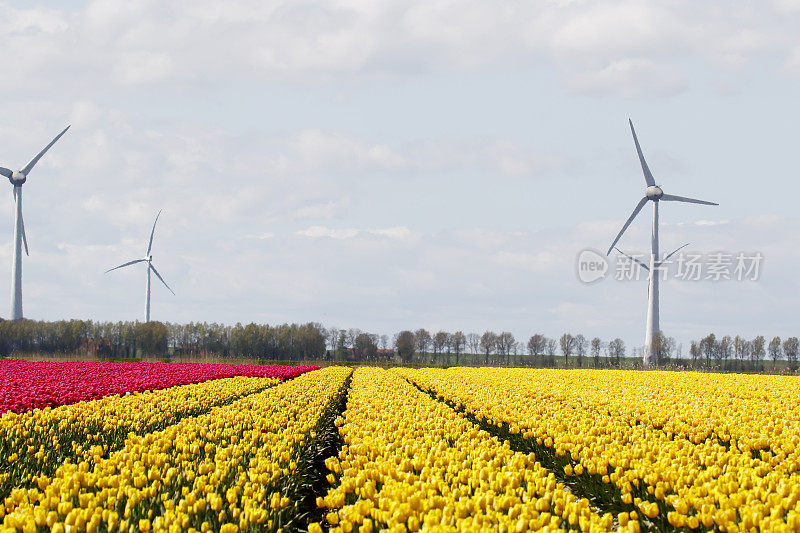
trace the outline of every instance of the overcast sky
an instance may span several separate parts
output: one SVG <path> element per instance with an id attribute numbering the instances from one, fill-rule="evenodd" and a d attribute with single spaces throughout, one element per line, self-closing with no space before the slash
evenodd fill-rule
<path id="1" fill-rule="evenodd" d="M 0 166 L 20 168 L 68 123 L 73 127 L 36 167 L 25 185 L 25 221 L 31 255 L 24 260 L 24 312 L 33 319 L 134 320 L 143 317 L 145 269 L 140 265 L 103 275 L 104 270 L 144 254 L 153 218 L 163 208 L 152 249 L 156 266 L 178 295 L 153 286 L 152 318 L 165 321 L 317 322 L 389 334 L 407 328 L 513 331 L 519 340 L 539 331 L 553 337 L 565 331 L 609 339 L 620 335 L 630 347 L 643 345 L 647 283 L 609 279 L 586 285 L 577 280 L 576 257 L 585 247 L 605 251 L 644 191 L 644 181 L 626 120 L 632 117 L 653 175 L 666 192 L 717 201 L 720 207 L 666 203 L 661 206 L 662 247 L 666 252 L 688 241 L 696 252 L 763 253 L 758 281 L 669 281 L 662 284 L 662 330 L 684 344 L 707 333 L 778 336 L 800 335 L 796 314 L 800 303 L 797 145 L 800 140 L 800 2 L 648 2 L 483 2 L 444 0 L 398 1 L 154 1 L 37 2 L 0 0 Z M 10 183 L 4 217 L 0 217 L 0 278 L 10 294 L 13 206 Z M 620 241 L 625 250 L 643 252 L 649 247 L 649 206 Z"/>

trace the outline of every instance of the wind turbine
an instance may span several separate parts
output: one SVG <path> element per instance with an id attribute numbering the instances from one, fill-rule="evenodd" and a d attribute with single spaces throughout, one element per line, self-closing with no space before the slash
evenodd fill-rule
<path id="1" fill-rule="evenodd" d="M 658 207 L 660 201 L 669 201 L 718 206 L 717 203 L 673 195 L 665 194 L 661 187 L 657 185 L 643 155 L 632 121 L 629 118 L 629 123 L 646 183 L 645 195 L 639 202 L 608 249 L 607 255 L 613 250 L 623 234 L 648 201 L 653 202 L 653 212 L 651 242 L 651 252 L 649 266 L 645 267 L 649 272 L 648 308 L 647 314 L 645 348 L 643 360 L 644 366 L 650 366 L 655 356 L 653 344 L 653 335 L 660 330 L 659 323 L 659 280 L 657 270 L 677 249 L 662 260 L 659 255 L 659 247 L 658 226 L 659 222 Z M 638 264 L 644 264 L 638 260 Z"/>
<path id="2" fill-rule="evenodd" d="M 25 254 L 29 256 L 22 212 L 22 186 L 26 181 L 29 173 L 44 155 L 66 132 L 70 127 L 69 125 L 60 133 L 20 171 L 14 171 L 0 166 L 0 175 L 4 176 L 9 179 L 13 187 L 13 196 L 16 205 L 14 231 L 15 237 L 12 261 L 12 295 L 11 316 L 14 321 L 23 318 L 22 301 L 22 247 L 24 243 Z"/>
<path id="3" fill-rule="evenodd" d="M 130 261 L 108 270 L 105 272 L 107 273 L 117 269 L 129 266 L 137 263 L 146 262 L 147 266 L 146 294 L 145 311 L 145 322 L 150 322 L 151 271 L 152 271 L 171 293 L 175 295 L 174 291 L 169 287 L 152 263 L 153 258 L 151 254 L 154 233 L 157 221 L 161 213 L 160 209 L 154 222 L 149 241 L 146 253 L 144 258 Z"/>

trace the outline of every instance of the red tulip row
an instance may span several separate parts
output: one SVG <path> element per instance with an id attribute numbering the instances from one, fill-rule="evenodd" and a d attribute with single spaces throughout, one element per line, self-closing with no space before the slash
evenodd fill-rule
<path id="1" fill-rule="evenodd" d="M 270 377 L 285 380 L 319 368 L 315 366 L 251 365 L 189 363 L 159 363 L 57 362 L 31 362 L 19 360 L 0 360 L 0 414 L 7 411 L 22 412 L 37 408 L 53 407 L 101 398 L 108 395 L 132 393 L 147 390 L 153 390 L 235 376 L 258 377 Z"/>

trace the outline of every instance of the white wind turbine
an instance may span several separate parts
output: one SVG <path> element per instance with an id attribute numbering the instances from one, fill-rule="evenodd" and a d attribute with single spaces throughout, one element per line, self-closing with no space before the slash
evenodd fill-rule
<path id="1" fill-rule="evenodd" d="M 718 205 L 717 203 L 666 194 L 656 183 L 643 155 L 631 119 L 629 123 L 646 183 L 645 195 L 639 202 L 608 249 L 607 256 L 611 252 L 625 231 L 648 201 L 653 201 L 653 214 L 651 240 L 651 252 L 649 266 L 645 266 L 649 273 L 648 307 L 646 327 L 645 350 L 643 360 L 644 366 L 650 366 L 654 358 L 653 335 L 660 330 L 659 323 L 659 278 L 657 274 L 658 268 L 672 255 L 680 249 L 674 251 L 663 259 L 660 259 L 659 252 L 658 223 L 658 211 L 659 201 L 670 201 L 709 205 Z M 645 265 L 640 261 L 636 260 L 641 266 Z"/>
<path id="2" fill-rule="evenodd" d="M 153 225 L 145 257 L 143 258 L 130 261 L 108 270 L 105 272 L 107 273 L 120 268 L 142 262 L 147 262 L 146 298 L 145 307 L 145 323 L 150 321 L 151 270 L 172 294 L 175 295 L 174 291 L 169 287 L 153 265 L 152 262 L 153 258 L 151 254 L 154 233 L 157 221 L 160 216 L 161 211 L 159 211 Z"/>
<path id="3" fill-rule="evenodd" d="M 29 173 L 44 155 L 66 132 L 70 126 L 68 126 L 60 133 L 20 171 L 13 171 L 0 166 L 0 175 L 4 176 L 9 179 L 13 187 L 13 196 L 16 206 L 14 230 L 15 238 L 12 254 L 12 292 L 11 319 L 16 320 L 23 318 L 22 301 L 22 247 L 24 243 L 25 252 L 28 256 L 28 247 L 22 212 L 22 186 L 26 181 Z"/>

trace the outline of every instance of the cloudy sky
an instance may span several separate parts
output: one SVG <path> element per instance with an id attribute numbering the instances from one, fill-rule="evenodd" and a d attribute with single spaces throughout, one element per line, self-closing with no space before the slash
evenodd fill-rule
<path id="1" fill-rule="evenodd" d="M 758 281 L 667 281 L 662 287 L 662 328 L 683 344 L 706 333 L 779 336 L 800 335 L 795 316 L 800 301 L 797 198 L 800 188 L 796 159 L 800 113 L 800 2 L 603 1 L 482 2 L 446 0 L 366 1 L 42 1 L 0 0 L 0 165 L 19 169 L 67 123 L 73 128 L 36 167 L 25 186 L 25 220 L 31 254 L 24 262 L 24 308 L 28 318 L 141 319 L 143 312 L 145 271 L 136 267 L 103 275 L 107 268 L 142 255 L 155 214 L 163 208 L 154 245 L 155 264 L 178 295 L 154 285 L 152 318 L 166 321 L 281 322 L 310 321 L 389 334 L 404 328 L 510 330 L 520 339 L 540 331 L 553 337 L 565 331 L 608 339 L 620 335 L 630 347 L 643 344 L 647 281 L 615 281 L 613 261 L 607 278 L 586 286 L 576 276 L 576 257 L 585 248 L 605 250 L 643 193 L 644 183 L 626 120 L 632 117 L 655 178 L 670 193 L 718 201 L 719 207 L 663 203 L 661 234 L 665 252 L 688 241 L 695 252 L 760 253 L 764 256 Z M 0 277 L 9 293 L 13 204 L 9 184 L 0 255 Z M 649 237 L 649 212 L 643 213 L 620 242 L 628 252 L 645 252 Z"/>

